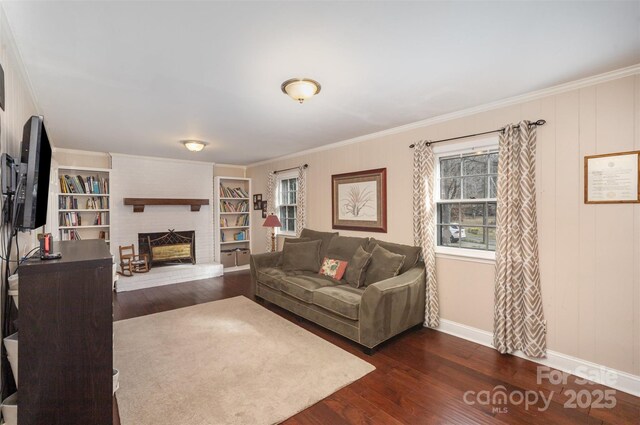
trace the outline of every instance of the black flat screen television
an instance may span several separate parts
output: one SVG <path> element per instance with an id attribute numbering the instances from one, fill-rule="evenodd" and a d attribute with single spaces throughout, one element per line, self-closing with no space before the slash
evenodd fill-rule
<path id="1" fill-rule="evenodd" d="M 23 130 L 23 138 L 21 146 L 21 161 L 17 195 L 15 200 L 16 204 L 16 213 L 14 218 L 16 227 L 20 229 L 35 229 L 46 224 L 51 158 L 52 153 L 42 116 L 32 116 L 25 124 Z"/>

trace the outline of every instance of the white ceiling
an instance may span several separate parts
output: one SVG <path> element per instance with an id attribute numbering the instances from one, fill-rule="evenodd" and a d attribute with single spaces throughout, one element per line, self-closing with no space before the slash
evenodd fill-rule
<path id="1" fill-rule="evenodd" d="M 612 70 L 640 63 L 640 1 L 616 2 L 394 2 L 159 2 L 135 1 L 101 2 L 2 2 L 53 142 L 57 147 L 245 164 L 359 136 Z M 281 93 L 280 83 L 296 76 L 314 78 L 322 84 L 322 93 L 301 106 Z M 178 141 L 189 138 L 203 139 L 211 144 L 199 154 L 189 153 Z"/>

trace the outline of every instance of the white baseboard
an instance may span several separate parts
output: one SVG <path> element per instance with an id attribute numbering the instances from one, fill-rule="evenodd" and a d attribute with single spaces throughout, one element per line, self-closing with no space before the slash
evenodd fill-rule
<path id="1" fill-rule="evenodd" d="M 543 359 L 531 358 L 520 352 L 513 353 L 515 356 L 590 380 L 636 396 L 640 396 L 640 377 L 632 374 L 614 369 L 575 357 L 550 350 L 547 350 L 547 357 Z M 493 333 L 444 319 L 440 319 L 440 327 L 434 329 L 463 339 L 492 348 Z M 607 376 L 613 376 L 617 379 L 604 381 Z"/>

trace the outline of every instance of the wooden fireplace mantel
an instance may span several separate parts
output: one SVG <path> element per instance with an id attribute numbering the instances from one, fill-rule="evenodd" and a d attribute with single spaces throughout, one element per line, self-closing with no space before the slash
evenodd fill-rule
<path id="1" fill-rule="evenodd" d="M 133 205 L 133 212 L 144 212 L 145 205 L 188 205 L 191 207 L 191 211 L 199 211 L 202 205 L 209 205 L 209 199 L 186 199 L 164 198 L 124 198 L 124 205 Z"/>

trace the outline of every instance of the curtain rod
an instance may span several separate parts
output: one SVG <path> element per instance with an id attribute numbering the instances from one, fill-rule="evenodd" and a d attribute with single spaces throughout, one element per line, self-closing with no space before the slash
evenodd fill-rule
<path id="1" fill-rule="evenodd" d="M 292 167 L 288 168 L 279 170 L 273 171 L 273 174 L 276 174 L 281 172 L 293 170 L 298 168 L 300 167 Z M 303 170 L 304 169 L 308 168 L 309 165 L 305 163 L 305 164 L 302 165 Z"/>
<path id="2" fill-rule="evenodd" d="M 484 132 L 455 137 L 428 142 L 427 146 L 437 143 L 472 137 L 499 132 L 504 132 L 506 126 L 498 129 Z M 529 126 L 542 126 L 546 124 L 546 120 L 540 119 L 529 123 Z M 416 144 L 412 144 L 408 147 L 414 148 Z"/>

